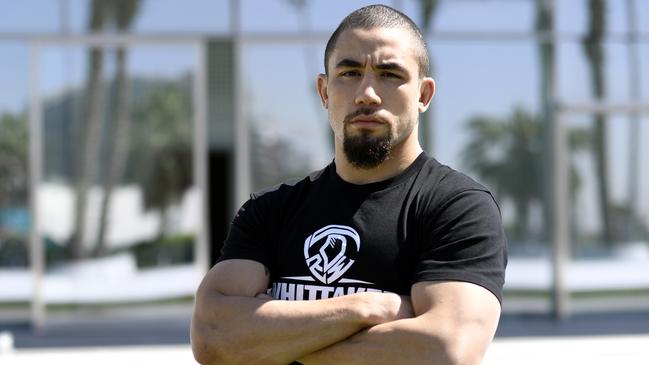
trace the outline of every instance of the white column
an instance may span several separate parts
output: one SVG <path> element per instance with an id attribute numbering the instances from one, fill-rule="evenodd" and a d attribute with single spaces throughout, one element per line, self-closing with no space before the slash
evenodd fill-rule
<path id="1" fill-rule="evenodd" d="M 551 39 L 554 51 L 549 74 L 550 82 L 549 88 L 551 95 L 552 106 L 550 110 L 550 119 L 552 144 L 552 215 L 553 219 L 552 226 L 553 258 L 553 310 L 557 319 L 563 319 L 569 316 L 569 308 L 570 294 L 566 284 L 566 271 L 569 260 L 570 245 L 569 238 L 569 196 L 568 183 L 569 173 L 567 140 L 563 116 L 564 112 L 561 108 L 558 100 L 559 96 L 559 77 L 556 65 L 558 64 L 559 40 L 556 24 L 557 17 L 556 0 L 550 0 L 551 11 L 553 19 L 552 24 L 552 35 Z"/>
<path id="2" fill-rule="evenodd" d="M 31 46 L 29 70 L 30 74 L 29 86 L 30 90 L 29 127 L 29 171 L 30 177 L 29 198 L 31 217 L 31 224 L 29 244 L 29 253 L 32 276 L 32 297 L 30 305 L 32 326 L 37 330 L 43 327 L 45 319 L 46 311 L 43 295 L 44 257 L 44 250 L 41 239 L 39 218 L 38 187 L 42 179 L 42 169 L 43 165 L 42 158 L 42 104 L 40 92 L 40 58 L 41 44 L 34 42 Z"/>
<path id="3" fill-rule="evenodd" d="M 236 210 L 241 204 L 247 200 L 252 189 L 251 166 L 251 153 L 250 130 L 243 106 L 244 98 L 243 86 L 244 80 L 242 69 L 242 41 L 240 25 L 241 14 L 239 2 L 235 0 L 230 2 L 231 10 L 231 14 L 234 54 L 234 70 L 235 74 L 234 89 L 234 100 L 235 104 L 234 113 L 235 134 L 234 153 L 234 166 L 235 172 L 233 206 Z"/>
<path id="4" fill-rule="evenodd" d="M 205 274 L 209 269 L 210 260 L 209 245 L 209 211 L 207 202 L 209 197 L 208 176 L 208 146 L 207 141 L 208 137 L 207 114 L 207 93 L 206 80 L 207 76 L 206 67 L 207 48 L 206 41 L 201 40 L 195 44 L 196 50 L 193 86 L 193 107 L 194 111 L 193 116 L 193 174 L 194 184 L 199 193 L 198 206 L 200 216 L 196 234 L 196 240 L 194 246 L 194 261 L 200 273 Z"/>

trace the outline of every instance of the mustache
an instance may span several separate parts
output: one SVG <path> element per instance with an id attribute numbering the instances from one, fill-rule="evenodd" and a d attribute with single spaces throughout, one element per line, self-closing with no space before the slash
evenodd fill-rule
<path id="1" fill-rule="evenodd" d="M 372 115 L 376 113 L 376 110 L 372 108 L 363 107 L 345 116 L 344 121 L 343 119 L 344 124 L 347 124 L 351 122 L 351 120 L 359 116 L 368 116 Z"/>

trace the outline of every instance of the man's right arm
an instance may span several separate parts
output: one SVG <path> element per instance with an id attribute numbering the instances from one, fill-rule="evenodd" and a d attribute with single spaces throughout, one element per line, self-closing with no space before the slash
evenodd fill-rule
<path id="1" fill-rule="evenodd" d="M 197 292 L 191 330 L 192 347 L 196 360 L 202 364 L 285 364 L 336 343 L 370 326 L 412 316 L 412 309 L 408 300 L 402 301 L 398 295 L 382 293 L 362 293 L 314 301 L 289 301 L 271 300 L 264 295 L 269 281 L 269 275 L 263 264 L 249 260 L 225 260 L 214 266 L 203 280 Z"/>

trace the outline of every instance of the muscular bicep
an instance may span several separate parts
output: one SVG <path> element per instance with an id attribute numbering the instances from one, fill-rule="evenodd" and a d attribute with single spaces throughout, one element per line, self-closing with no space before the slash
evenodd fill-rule
<path id="1" fill-rule="evenodd" d="M 244 296 L 253 297 L 266 291 L 269 281 L 269 273 L 266 267 L 257 261 L 241 259 L 231 259 L 222 261 L 218 263 L 208 272 L 200 286 L 199 291 L 215 291 L 223 295 Z"/>
<path id="2" fill-rule="evenodd" d="M 497 327 L 501 309 L 500 303 L 494 294 L 481 286 L 472 283 L 452 281 L 440 282 L 432 282 L 428 281 L 414 284 L 411 290 L 411 298 L 414 311 L 418 319 L 435 328 L 437 333 L 444 334 L 452 353 L 468 355 L 475 360 L 467 363 L 479 363 L 493 338 Z"/>

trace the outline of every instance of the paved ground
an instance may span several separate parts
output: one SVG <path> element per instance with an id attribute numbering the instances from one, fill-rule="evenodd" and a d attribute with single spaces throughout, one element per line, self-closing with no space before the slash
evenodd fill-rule
<path id="1" fill-rule="evenodd" d="M 26 323 L 0 323 L 0 332 L 10 332 L 14 339 L 15 349 L 11 355 L 2 354 L 0 338 L 0 364 L 9 365 L 40 364 L 44 363 L 74 365 L 91 363 L 96 365 L 111 364 L 151 364 L 162 365 L 195 364 L 189 346 L 188 329 L 190 318 L 188 308 L 178 308 L 164 312 L 141 309 L 125 314 L 102 315 L 99 319 L 81 315 L 52 317 L 41 331 L 35 331 Z M 578 315 L 560 323 L 545 315 L 503 315 L 496 338 L 485 359 L 484 365 L 535 364 L 586 364 L 593 365 L 606 364 L 649 365 L 649 310 L 631 313 L 614 313 Z"/>
<path id="2" fill-rule="evenodd" d="M 145 364 L 166 365 L 196 365 L 189 345 L 158 345 L 154 346 L 129 346 L 107 347 L 60 348 L 16 349 L 13 354 L 5 355 L 0 354 L 0 362 L 4 365 L 39 365 L 43 364 L 54 365 L 116 365 L 141 365 Z"/>
<path id="3" fill-rule="evenodd" d="M 497 338 L 491 346 L 484 360 L 482 365 L 545 365 L 549 364 L 556 365 L 611 365 L 615 364 L 634 365 L 649 365 L 649 335 L 616 335 L 615 336 L 537 337 Z"/>
<path id="4" fill-rule="evenodd" d="M 549 364 L 560 365 L 586 364 L 591 365 L 609 365 L 613 364 L 636 365 L 646 365 L 649 361 L 649 351 L 646 346 L 649 342 L 649 335 L 635 335 L 633 336 L 567 337 L 497 338 L 491 346 L 482 365 L 545 365 Z M 155 364 L 160 365 L 196 365 L 188 345 L 156 345 L 154 346 L 129 346 L 17 349 L 11 354 L 0 354 L 0 362 L 4 365 L 34 365 L 38 364 L 69 365 L 112 365 L 116 364 L 127 365 Z"/>

